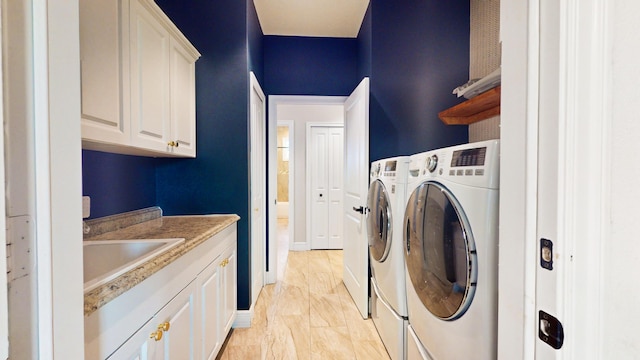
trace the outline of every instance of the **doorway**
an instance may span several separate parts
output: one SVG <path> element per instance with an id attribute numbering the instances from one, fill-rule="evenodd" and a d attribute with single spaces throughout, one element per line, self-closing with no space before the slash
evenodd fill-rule
<path id="1" fill-rule="evenodd" d="M 276 204 L 277 230 L 277 279 L 282 280 L 290 246 L 290 242 L 293 237 L 293 226 L 290 226 L 294 220 L 295 212 L 293 208 L 293 202 L 294 186 L 293 175 L 294 171 L 292 157 L 294 145 L 292 135 L 294 132 L 294 125 L 293 121 L 281 121 L 277 123 L 277 141 L 276 145 L 277 153 L 277 200 Z"/>
<path id="2" fill-rule="evenodd" d="M 278 141 L 278 125 L 284 125 L 288 127 L 289 133 L 288 153 L 289 157 L 288 192 L 288 250 L 295 251 L 310 250 L 311 246 L 307 240 L 307 217 L 305 213 L 307 206 L 306 189 L 307 185 L 306 166 L 306 132 L 308 123 L 335 124 L 342 125 L 344 121 L 344 107 L 345 97 L 335 96 L 268 96 L 268 160 L 269 164 L 278 164 L 279 153 L 285 153 L 285 144 Z M 281 168 L 277 166 L 268 166 L 268 223 L 269 239 L 279 239 L 278 224 L 278 209 L 281 217 L 285 206 L 279 203 L 283 200 L 278 198 L 278 184 L 283 176 Z M 281 258 L 283 252 L 278 245 L 282 241 L 269 241 L 268 248 L 268 270 L 266 274 L 266 283 L 275 283 L 277 279 L 278 264 L 283 263 Z"/>

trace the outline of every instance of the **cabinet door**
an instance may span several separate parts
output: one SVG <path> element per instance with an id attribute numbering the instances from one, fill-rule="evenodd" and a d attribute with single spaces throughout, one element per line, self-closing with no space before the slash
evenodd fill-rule
<path id="1" fill-rule="evenodd" d="M 80 36 L 81 96 L 81 110 L 82 138 L 86 140 L 122 144 L 128 144 L 129 140 L 128 101 L 128 92 L 122 93 L 126 88 L 122 81 L 127 78 L 128 66 L 128 41 L 122 42 L 129 24 L 122 6 L 128 6 L 128 0 L 81 0 L 79 4 Z M 126 27 L 122 27 L 124 23 L 128 23 Z"/>
<path id="2" fill-rule="evenodd" d="M 223 298 L 223 309 L 221 310 L 222 322 L 223 327 L 222 332 L 223 339 L 229 331 L 235 320 L 237 307 L 236 300 L 237 299 L 236 290 L 237 264 L 235 243 L 233 248 L 229 248 L 225 253 L 226 264 L 223 268 L 222 284 Z"/>
<path id="3" fill-rule="evenodd" d="M 196 157 L 195 139 L 195 60 L 178 41 L 172 39 L 171 44 L 170 62 L 171 72 L 171 134 L 169 140 L 174 142 L 173 153 Z"/>
<path id="4" fill-rule="evenodd" d="M 145 324 L 119 348 L 106 359 L 111 360 L 149 360 L 156 359 L 159 353 L 156 349 L 161 349 L 161 344 L 155 341 L 150 335 L 156 331 L 155 321 L 152 319 Z"/>
<path id="5" fill-rule="evenodd" d="M 220 257 L 208 265 L 198 277 L 201 317 L 201 331 L 202 353 L 202 359 L 209 360 L 214 359 L 222 344 L 221 339 L 219 322 L 220 320 L 219 312 L 221 308 L 220 273 L 222 262 Z"/>
<path id="6" fill-rule="evenodd" d="M 131 0 L 130 27 L 131 93 L 131 118 L 132 144 L 144 148 L 159 151 L 167 151 L 171 148 L 168 146 L 170 126 L 170 61 L 169 57 L 170 35 L 158 19 L 146 8 L 147 4 L 136 0 Z"/>
<path id="7" fill-rule="evenodd" d="M 196 283 L 192 282 L 184 289 L 163 308 L 158 313 L 154 320 L 158 329 L 163 329 L 162 344 L 162 348 L 157 351 L 156 359 L 196 359 L 197 355 L 196 336 Z"/>

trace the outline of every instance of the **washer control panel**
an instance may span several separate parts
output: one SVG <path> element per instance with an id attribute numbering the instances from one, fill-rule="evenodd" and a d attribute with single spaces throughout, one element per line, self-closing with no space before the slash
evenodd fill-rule
<path id="1" fill-rule="evenodd" d="M 375 163 L 372 167 L 371 172 L 371 178 L 378 178 L 383 176 L 386 177 L 396 177 L 397 161 L 395 160 L 387 160 L 387 161 Z"/>

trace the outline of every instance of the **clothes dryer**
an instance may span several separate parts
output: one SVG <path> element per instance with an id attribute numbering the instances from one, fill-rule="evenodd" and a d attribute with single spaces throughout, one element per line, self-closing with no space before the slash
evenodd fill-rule
<path id="1" fill-rule="evenodd" d="M 411 156 L 407 189 L 407 203 L 403 226 L 403 251 L 406 263 L 407 300 L 409 317 L 408 346 L 411 357 L 435 360 L 460 359 L 476 359 L 483 360 L 496 359 L 497 349 L 497 288 L 499 171 L 499 140 L 494 140 L 446 148 Z"/>
<path id="2" fill-rule="evenodd" d="M 409 157 L 405 156 L 376 161 L 371 164 L 370 186 L 368 194 L 367 205 L 368 210 L 366 220 L 372 278 L 371 279 L 371 316 L 391 359 L 405 359 L 406 343 L 405 335 L 407 323 L 407 313 L 405 272 L 402 229 L 406 199 L 406 186 Z"/>

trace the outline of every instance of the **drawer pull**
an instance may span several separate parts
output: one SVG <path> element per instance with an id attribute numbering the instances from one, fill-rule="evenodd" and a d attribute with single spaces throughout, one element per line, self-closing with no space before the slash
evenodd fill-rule
<path id="1" fill-rule="evenodd" d="M 164 322 L 157 326 L 159 331 L 165 331 L 163 332 L 169 331 L 170 327 L 170 323 L 168 322 Z"/>
<path id="2" fill-rule="evenodd" d="M 163 331 L 161 330 L 159 330 L 150 334 L 150 338 L 155 340 L 156 342 L 161 340 L 163 336 Z"/>

